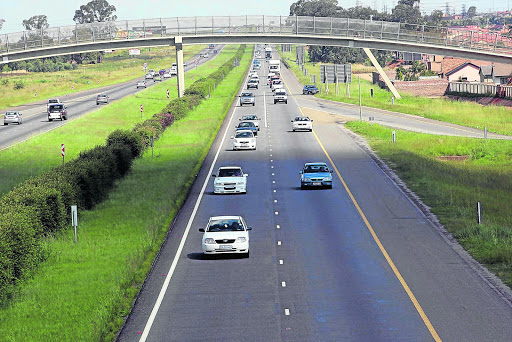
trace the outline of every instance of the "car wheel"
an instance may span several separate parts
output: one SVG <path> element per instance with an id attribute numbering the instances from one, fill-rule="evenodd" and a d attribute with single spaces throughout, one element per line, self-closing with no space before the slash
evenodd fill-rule
<path id="1" fill-rule="evenodd" d="M 312 132 L 312 129 L 308 130 L 311 132 Z"/>
<path id="2" fill-rule="evenodd" d="M 49 122 L 53 121 L 53 119 L 49 118 L 48 119 Z"/>
<path id="3" fill-rule="evenodd" d="M 250 252 L 249 251 L 242 256 L 245 258 L 249 258 L 250 256 Z"/>
<path id="4" fill-rule="evenodd" d="M 328 189 L 332 189 L 332 185 L 333 184 L 327 186 Z"/>
<path id="5" fill-rule="evenodd" d="M 303 191 L 306 187 L 301 181 L 301 188 Z"/>
<path id="6" fill-rule="evenodd" d="M 278 101 L 274 101 L 274 104 L 278 103 L 276 102 Z"/>
<path id="7" fill-rule="evenodd" d="M 251 104 L 254 106 L 255 106 L 255 103 Z"/>
<path id="8" fill-rule="evenodd" d="M 67 116 L 64 116 L 63 119 L 66 120 L 67 120 Z"/>
<path id="9" fill-rule="evenodd" d="M 9 123 L 5 123 L 4 121 L 4 126 L 7 126 L 8 124 Z"/>
<path id="10" fill-rule="evenodd" d="M 99 105 L 98 101 L 97 104 L 98 105 Z"/>
<path id="11" fill-rule="evenodd" d="M 285 104 L 287 104 L 287 101 L 285 101 Z"/>
<path id="12" fill-rule="evenodd" d="M 297 130 L 293 129 L 291 130 L 294 132 Z"/>

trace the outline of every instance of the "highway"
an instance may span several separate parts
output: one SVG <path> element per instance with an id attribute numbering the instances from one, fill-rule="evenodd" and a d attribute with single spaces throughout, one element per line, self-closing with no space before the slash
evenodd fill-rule
<path id="1" fill-rule="evenodd" d="M 200 171 L 185 203 L 178 215 L 117 341 L 468 341 L 509 341 L 512 334 L 512 311 L 510 291 L 495 281 L 447 236 L 443 234 L 337 123 L 315 120 L 313 132 L 292 132 L 290 120 L 306 111 L 301 105 L 312 99 L 301 94 L 301 87 L 288 70 L 282 70 L 283 77 L 293 96 L 289 95 L 288 104 L 273 104 L 272 93 L 265 84 L 266 64 L 262 62 L 260 88 L 256 91 L 256 106 L 239 107 L 235 101 Z M 206 258 L 202 255 L 200 227 L 205 227 L 209 217 L 218 215 L 242 215 L 250 227 L 250 259 L 226 256 Z M 247 195 L 213 195 L 213 174 L 219 166 L 240 165 L 248 176 Z M 256 151 L 232 151 L 230 137 L 239 118 L 246 114 L 256 114 L 262 118 Z M 300 190 L 299 174 L 304 162 L 325 161 L 335 172 L 333 189 Z M 346 114 L 337 106 L 336 116 Z"/>
<path id="2" fill-rule="evenodd" d="M 56 120 L 49 123 L 46 112 L 46 105 L 48 99 L 16 107 L 6 109 L 1 111 L 0 122 L 0 150 L 7 148 L 13 144 L 20 142 L 37 135 L 42 134 L 66 124 L 67 121 Z M 118 100 L 129 95 L 132 95 L 145 88 L 136 89 L 136 84 L 138 80 L 144 80 L 144 76 L 140 78 L 132 80 L 122 83 L 75 93 L 71 93 L 60 97 L 61 102 L 65 103 L 68 107 L 68 120 L 72 120 L 86 114 L 99 108 L 96 104 L 96 94 L 108 94 L 110 102 Z M 198 66 L 214 58 L 218 55 L 225 45 L 216 45 L 217 54 L 212 54 L 208 47 L 202 50 L 188 61 L 185 68 L 185 72 L 195 68 L 194 60 L 198 59 Z M 3 125 L 3 113 L 8 110 L 15 110 L 21 112 L 23 117 L 23 123 L 20 125 L 15 124 Z M 199 55 L 209 51 L 211 57 L 207 58 L 200 58 Z M 151 78 L 147 80 L 147 87 L 157 84 Z"/>

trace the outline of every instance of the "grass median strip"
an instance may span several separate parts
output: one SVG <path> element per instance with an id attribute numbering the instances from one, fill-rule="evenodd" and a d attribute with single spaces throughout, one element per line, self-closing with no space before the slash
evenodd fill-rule
<path id="1" fill-rule="evenodd" d="M 71 113 L 69 122 L 62 127 L 20 143 L 0 152 L 0 176 L 2 180 L 0 184 L 0 195 L 4 194 L 12 189 L 16 185 L 32 176 L 36 176 L 62 163 L 62 158 L 60 154 L 60 144 L 66 144 L 66 161 L 76 158 L 81 151 L 87 150 L 104 142 L 109 133 L 119 128 L 129 128 L 149 118 L 154 114 L 162 110 L 169 102 L 166 91 L 170 88 L 170 100 L 177 98 L 176 85 L 176 77 L 157 84 L 132 96 L 114 102 L 80 118 L 74 119 Z M 238 46 L 227 46 L 218 56 L 205 64 L 185 73 L 185 82 L 189 85 L 198 79 L 210 73 L 232 57 L 236 52 Z M 141 116 L 140 107 L 141 103 L 144 107 L 144 111 Z M 41 114 L 42 118 L 46 119 L 46 114 Z M 72 114 L 72 105 L 68 109 Z"/>
<path id="2" fill-rule="evenodd" d="M 14 71 L 14 75 L 7 73 L 0 73 L 0 91 L 3 95 L 0 99 L 0 109 L 11 107 L 53 97 L 59 97 L 67 94 L 129 81 L 144 76 L 143 63 L 148 63 L 148 69 L 153 69 L 157 72 L 161 69 L 168 69 L 175 60 L 175 51 L 167 48 L 142 48 L 140 56 L 128 56 L 128 50 L 120 50 L 105 56 L 103 63 L 97 64 L 84 64 L 76 65 L 77 69 L 52 72 L 36 72 L 28 73 Z M 190 45 L 184 47 L 184 60 L 191 58 L 206 46 L 199 45 Z M 24 88 L 16 90 L 14 86 L 21 83 Z"/>
<path id="3" fill-rule="evenodd" d="M 459 102 L 441 98 L 429 98 L 416 96 L 401 92 L 402 100 L 395 99 L 393 105 L 391 100 L 392 94 L 367 80 L 361 79 L 361 97 L 363 106 L 409 114 L 470 127 L 482 129 L 486 126 L 489 131 L 502 134 L 512 135 L 512 108 L 497 106 L 485 106 L 471 102 Z M 329 100 L 359 105 L 358 75 L 353 73 L 350 85 L 350 98 L 346 92 L 346 83 L 339 83 L 339 97 L 335 91 L 335 84 L 329 84 L 329 93 L 325 94 L 325 85 L 322 85 L 323 92 L 314 96 Z M 286 58 L 291 70 L 298 79 L 301 84 L 312 84 L 309 77 L 315 74 L 320 89 L 320 63 L 306 62 L 305 66 L 308 71 L 307 77 L 291 58 L 292 54 L 287 52 L 281 52 L 282 57 Z M 355 71 L 368 71 L 363 69 L 356 69 Z M 373 88 L 373 97 L 370 95 Z"/>
<path id="4" fill-rule="evenodd" d="M 372 148 L 422 200 L 469 253 L 503 280 L 507 285 L 512 286 L 512 230 L 510 224 L 512 220 L 512 158 L 512 143 L 508 141 L 475 139 L 458 137 L 438 136 L 396 130 L 397 142 L 391 143 L 392 130 L 378 125 L 353 121 L 346 124 L 348 128 L 366 138 Z M 476 224 L 476 202 L 482 202 L 483 220 L 481 225 Z"/>
<path id="5" fill-rule="evenodd" d="M 39 269 L 34 278 L 20 285 L 17 297 L 11 304 L 0 311 L 0 332 L 5 340 L 42 341 L 47 340 L 70 341 L 81 340 L 86 341 L 111 340 L 122 323 L 122 317 L 128 313 L 130 305 L 158 250 L 170 223 L 182 202 L 232 102 L 250 63 L 249 50 L 242 59 L 241 67 L 232 71 L 214 91 L 211 98 L 205 101 L 183 119 L 174 123 L 155 143 L 155 156 L 151 157 L 151 151 L 146 151 L 143 157 L 134 162 L 131 173 L 119 183 L 108 199 L 93 210 L 81 213 L 79 225 L 79 243 L 74 246 L 72 229 L 47 241 L 51 246 L 51 256 Z"/>

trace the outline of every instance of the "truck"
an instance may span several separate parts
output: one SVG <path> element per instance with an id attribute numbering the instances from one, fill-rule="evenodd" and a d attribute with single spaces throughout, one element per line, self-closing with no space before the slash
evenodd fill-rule
<path id="1" fill-rule="evenodd" d="M 269 63 L 269 73 L 274 72 L 272 73 L 279 74 L 280 74 L 280 60 L 270 60 Z"/>
<path id="2" fill-rule="evenodd" d="M 266 47 L 265 50 L 265 57 L 269 59 L 272 57 L 272 48 L 270 47 Z"/>

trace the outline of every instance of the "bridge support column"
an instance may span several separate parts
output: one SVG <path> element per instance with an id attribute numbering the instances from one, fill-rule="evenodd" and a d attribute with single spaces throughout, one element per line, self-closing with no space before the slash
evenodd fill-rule
<path id="1" fill-rule="evenodd" d="M 386 85 L 390 90 L 395 98 L 400 99 L 401 99 L 401 97 L 396 89 L 388 77 L 385 73 L 372 53 L 369 48 L 363 48 L 363 49 L 371 61 L 373 65 L 377 70 L 379 74 L 383 79 Z"/>
<path id="2" fill-rule="evenodd" d="M 183 50 L 182 37 L 180 36 L 176 36 L 175 39 L 176 54 L 177 72 L 177 78 L 178 96 L 179 98 L 183 97 L 185 88 L 184 68 L 183 65 L 184 65 Z"/>

